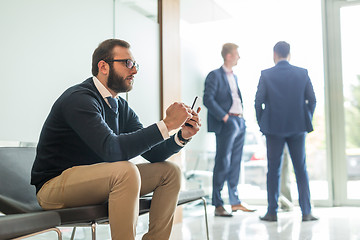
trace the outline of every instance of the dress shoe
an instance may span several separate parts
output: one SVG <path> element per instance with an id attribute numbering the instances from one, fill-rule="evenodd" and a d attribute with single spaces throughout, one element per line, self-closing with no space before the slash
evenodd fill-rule
<path id="1" fill-rule="evenodd" d="M 306 214 L 308 215 L 304 215 L 303 214 L 302 219 L 303 222 L 308 221 L 315 221 L 320 220 L 316 217 L 315 217 L 311 214 Z"/>
<path id="2" fill-rule="evenodd" d="M 277 220 L 277 215 L 271 215 L 268 213 L 266 213 L 266 215 L 262 217 L 258 217 L 260 218 L 260 220 L 272 222 L 276 222 Z"/>
<path id="3" fill-rule="evenodd" d="M 257 210 L 255 209 L 249 209 L 243 205 L 241 204 L 237 204 L 239 205 L 232 205 L 232 212 L 237 212 L 235 211 L 240 210 L 244 212 L 253 212 Z"/>
<path id="4" fill-rule="evenodd" d="M 232 217 L 233 215 L 225 210 L 223 206 L 219 206 L 215 208 L 215 216 L 226 217 Z"/>

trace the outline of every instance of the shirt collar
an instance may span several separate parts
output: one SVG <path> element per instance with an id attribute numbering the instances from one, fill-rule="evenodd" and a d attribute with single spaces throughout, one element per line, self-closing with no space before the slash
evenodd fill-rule
<path id="1" fill-rule="evenodd" d="M 232 70 L 228 68 L 224 65 L 222 67 L 226 74 L 231 74 L 234 72 Z"/>
<path id="2" fill-rule="evenodd" d="M 93 81 L 95 85 L 95 86 L 101 95 L 104 99 L 108 97 L 112 97 L 112 95 L 100 81 L 100 80 L 97 79 L 97 77 L 93 76 Z M 117 98 L 117 97 L 118 96 L 114 97 Z"/>
<path id="3" fill-rule="evenodd" d="M 277 64 L 280 63 L 289 63 L 288 60 L 284 59 L 279 61 L 278 60 Z"/>

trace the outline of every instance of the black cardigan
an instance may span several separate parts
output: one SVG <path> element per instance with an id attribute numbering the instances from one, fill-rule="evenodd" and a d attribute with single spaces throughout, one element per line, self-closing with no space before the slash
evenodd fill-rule
<path id="1" fill-rule="evenodd" d="M 37 148 L 37 153 L 31 174 L 31 184 L 35 185 L 38 192 L 44 183 L 53 178 L 59 175 L 65 170 L 74 166 L 95 164 L 103 162 L 126 161 L 135 157 L 141 155 L 150 162 L 162 162 L 182 148 L 175 143 L 173 135 L 165 142 L 156 124 L 144 128 L 134 111 L 129 107 L 127 102 L 123 99 L 119 97 L 119 110 L 117 115 L 112 111 L 94 85 L 92 77 L 82 83 L 69 88 L 60 96 L 54 104 L 43 126 Z M 119 132 L 117 133 L 113 125 L 117 120 Z"/>

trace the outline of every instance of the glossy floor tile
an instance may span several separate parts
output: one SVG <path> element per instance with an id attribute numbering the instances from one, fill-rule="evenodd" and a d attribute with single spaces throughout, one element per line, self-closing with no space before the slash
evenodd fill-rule
<path id="1" fill-rule="evenodd" d="M 300 209 L 298 207 L 290 212 L 278 212 L 278 222 L 266 222 L 259 220 L 259 216 L 265 214 L 266 210 L 266 206 L 260 206 L 257 212 L 251 213 L 235 213 L 232 218 L 214 217 L 213 212 L 213 207 L 208 207 L 209 217 L 209 227 L 210 239 L 215 240 L 244 240 L 248 239 L 261 240 L 273 239 L 290 240 L 309 240 L 313 239 L 328 240 L 355 240 L 360 239 L 360 208 L 356 207 L 318 208 L 313 209 L 314 214 L 320 218 L 320 221 L 308 222 L 302 222 Z M 172 233 L 171 240 L 199 240 L 206 239 L 205 230 L 205 224 L 203 221 L 203 216 L 200 208 L 192 213 L 183 213 L 188 216 L 183 220 L 183 223 L 175 225 Z M 191 211 L 189 209 L 183 211 Z"/>
<path id="2" fill-rule="evenodd" d="M 319 217 L 320 221 L 310 222 L 301 222 L 301 213 L 299 208 L 295 207 L 293 211 L 289 212 L 278 212 L 278 222 L 264 222 L 259 220 L 259 216 L 265 214 L 266 210 L 266 206 L 258 206 L 256 212 L 252 213 L 245 213 L 241 212 L 235 213 L 232 218 L 214 217 L 213 213 L 214 209 L 212 206 L 208 206 L 208 218 L 210 239 L 213 240 L 360 240 L 360 207 L 315 208 L 313 211 L 314 215 Z M 204 208 L 200 205 L 195 205 L 187 204 L 190 206 L 184 205 L 183 212 L 184 217 L 183 222 L 174 225 L 170 240 L 206 240 L 206 234 L 204 216 Z M 143 234 L 147 231 L 148 219 L 148 215 L 144 215 L 139 217 L 136 240 L 141 240 Z M 99 225 L 97 228 L 97 240 L 110 240 L 110 233 L 108 225 Z M 77 229 L 75 239 L 82 240 L 91 240 L 91 232 L 89 227 L 82 227 Z M 47 240 L 56 239 L 56 233 L 46 233 L 28 239 L 37 240 Z M 72 228 L 65 227 L 61 228 L 64 240 L 70 239 Z"/>

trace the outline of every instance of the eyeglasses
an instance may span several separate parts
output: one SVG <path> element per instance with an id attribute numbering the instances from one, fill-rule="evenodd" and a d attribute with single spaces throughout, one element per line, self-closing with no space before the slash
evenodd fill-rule
<path id="1" fill-rule="evenodd" d="M 111 62 L 125 62 L 126 67 L 130 69 L 132 69 L 134 66 L 138 72 L 139 68 L 139 64 L 135 62 L 137 61 L 132 61 L 131 59 L 112 59 L 114 60 L 110 60 L 104 61 L 108 63 Z"/>

